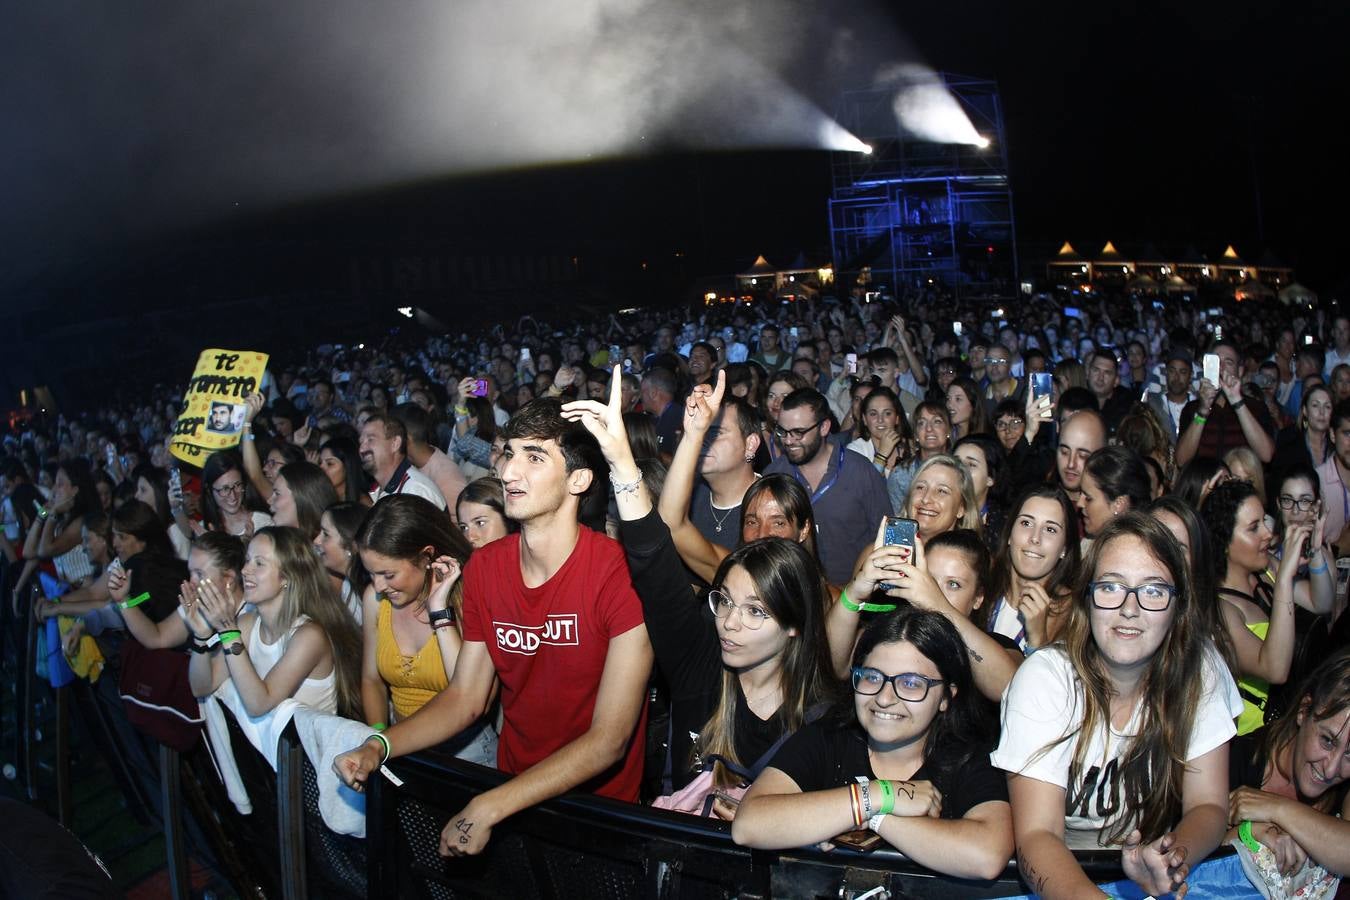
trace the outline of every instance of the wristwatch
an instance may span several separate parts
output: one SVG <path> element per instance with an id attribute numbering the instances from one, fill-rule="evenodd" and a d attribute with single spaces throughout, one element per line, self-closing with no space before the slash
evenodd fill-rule
<path id="1" fill-rule="evenodd" d="M 244 648 L 242 639 L 237 639 L 227 644 L 221 644 L 221 652 L 228 655 L 239 655 L 244 652 Z"/>
<path id="2" fill-rule="evenodd" d="M 433 629 L 437 627 L 442 623 L 451 624 L 455 622 L 453 608 L 447 607 L 446 609 L 437 611 L 429 611 L 428 616 L 428 621 Z"/>

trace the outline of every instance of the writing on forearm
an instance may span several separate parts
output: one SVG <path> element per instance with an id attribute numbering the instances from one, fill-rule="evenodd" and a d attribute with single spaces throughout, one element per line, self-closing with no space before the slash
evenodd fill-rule
<path id="1" fill-rule="evenodd" d="M 1038 872 L 1020 849 L 1017 854 L 1018 865 L 1024 881 L 1033 888 L 1034 892 L 1039 895 L 1045 894 L 1048 883 L 1048 877 Z"/>

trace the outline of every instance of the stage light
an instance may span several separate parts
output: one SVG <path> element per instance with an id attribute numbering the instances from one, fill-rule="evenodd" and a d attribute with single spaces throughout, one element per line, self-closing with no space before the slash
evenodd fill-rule
<path id="1" fill-rule="evenodd" d="M 873 147 L 869 145 L 864 145 L 861 152 L 867 155 L 871 155 L 873 152 Z"/>
<path id="2" fill-rule="evenodd" d="M 980 135 L 974 145 L 979 149 L 988 149 L 992 144 L 991 139 L 985 136 Z"/>
<path id="3" fill-rule="evenodd" d="M 893 87 L 896 92 L 892 104 L 893 110 L 902 129 L 913 137 L 936 143 L 962 144 L 984 149 L 991 145 L 990 139 L 979 134 L 960 102 L 950 91 L 941 76 L 927 66 L 916 64 L 908 64 L 894 67 L 883 74 L 881 81 Z"/>
<path id="4" fill-rule="evenodd" d="M 818 139 L 822 148 L 832 150 L 854 152 L 865 154 L 872 154 L 872 148 L 850 132 L 836 121 L 826 118 L 819 127 Z"/>

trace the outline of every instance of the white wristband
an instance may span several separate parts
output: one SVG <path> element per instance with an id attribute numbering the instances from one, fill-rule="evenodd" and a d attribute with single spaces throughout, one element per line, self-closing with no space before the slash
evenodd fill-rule
<path id="1" fill-rule="evenodd" d="M 869 829 L 875 832 L 878 830 L 882 822 L 886 817 L 885 814 L 877 814 L 868 819 L 867 825 Z"/>

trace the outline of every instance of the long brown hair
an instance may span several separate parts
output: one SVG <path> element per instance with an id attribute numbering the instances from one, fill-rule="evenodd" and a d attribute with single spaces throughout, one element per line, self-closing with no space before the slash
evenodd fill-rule
<path id="1" fill-rule="evenodd" d="M 1300 715 L 1318 721 L 1338 715 L 1350 706 L 1350 648 L 1343 648 L 1310 673 L 1299 686 L 1286 714 L 1265 726 L 1262 746 L 1269 769 L 1278 769 L 1283 776 L 1292 781 L 1293 773 L 1280 768 L 1281 756 L 1292 747 L 1302 726 L 1298 720 Z M 1350 786 L 1350 781 L 1344 781 L 1327 792 L 1312 805 L 1324 813 L 1332 814 L 1341 809 Z"/>
<path id="2" fill-rule="evenodd" d="M 769 537 L 740 546 L 722 561 L 712 581 L 713 588 L 721 590 L 732 567 L 743 567 L 756 587 L 756 595 L 781 629 L 795 628 L 798 632 L 782 651 L 779 674 L 783 699 L 774 717 L 783 732 L 794 732 L 805 722 L 808 708 L 836 696 L 837 688 L 829 659 L 824 625 L 828 594 L 819 567 L 806 548 L 788 539 Z M 756 761 L 738 758 L 736 750 L 736 701 L 741 692 L 736 671 L 724 666 L 719 702 L 701 732 L 694 751 L 700 756 L 717 755 L 748 768 Z M 714 783 L 725 788 L 741 780 L 719 763 L 714 770 Z"/>
<path id="3" fill-rule="evenodd" d="M 1168 570 L 1175 590 L 1172 621 L 1161 646 L 1155 652 L 1140 683 L 1141 722 L 1136 736 L 1126 744 L 1120 760 L 1122 807 L 1116 820 L 1106 823 L 1108 842 L 1118 844 L 1137 827 L 1145 843 L 1166 834 L 1181 811 L 1183 778 L 1187 769 L 1186 756 L 1203 687 L 1204 662 L 1210 637 L 1209 626 L 1193 589 L 1183 550 L 1165 526 L 1147 514 L 1130 511 L 1109 522 L 1094 541 L 1080 573 L 1061 640 L 1077 677 L 1084 715 L 1079 728 L 1046 746 L 1046 750 L 1069 739 L 1077 740 L 1068 780 L 1074 784 L 1090 761 L 1087 756 L 1093 736 L 1109 728 L 1111 690 L 1092 631 L 1090 586 L 1105 549 L 1114 541 L 1133 537 L 1143 542 L 1146 551 Z"/>
<path id="4" fill-rule="evenodd" d="M 311 541 L 298 529 L 286 526 L 270 526 L 258 530 L 253 540 L 265 537 L 272 542 L 279 570 L 288 585 L 282 596 L 278 621 L 287 628 L 301 615 L 307 616 L 325 630 L 332 652 L 339 715 L 351 718 L 360 718 L 362 706 L 359 687 L 362 647 L 360 634 L 353 619 L 333 588 L 331 581 L 315 554 Z"/>
<path id="5" fill-rule="evenodd" d="M 1057 485 L 1038 485 L 1025 490 L 1011 508 L 1011 514 L 1007 517 L 1000 537 L 999 550 L 993 564 L 989 600 L 1005 599 L 1012 588 L 1015 573 L 1013 568 L 1010 538 L 1025 505 L 1029 500 L 1037 498 L 1053 500 L 1059 504 L 1065 531 L 1065 553 L 1045 578 L 1044 589 L 1054 605 L 1052 614 L 1056 613 L 1072 587 L 1072 581 L 1078 575 L 1080 559 L 1080 545 L 1077 532 L 1077 511 L 1063 489 Z M 985 628 L 989 627 L 988 617 L 996 604 L 987 602 L 972 614 L 972 619 Z"/>

